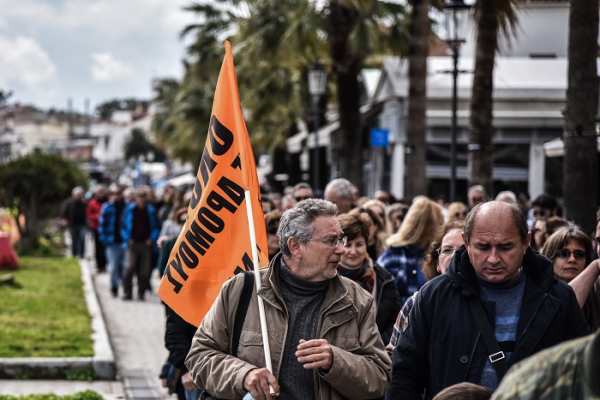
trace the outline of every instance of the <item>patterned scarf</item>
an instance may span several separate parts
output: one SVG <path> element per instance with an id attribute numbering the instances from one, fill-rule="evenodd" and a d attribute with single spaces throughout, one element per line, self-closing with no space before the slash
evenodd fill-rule
<path id="1" fill-rule="evenodd" d="M 348 278 L 356 282 L 368 292 L 373 294 L 373 290 L 375 283 L 376 275 L 373 266 L 372 259 L 366 258 L 363 263 L 359 268 L 353 269 L 343 265 L 342 263 L 339 263 L 337 270 L 340 275 Z"/>

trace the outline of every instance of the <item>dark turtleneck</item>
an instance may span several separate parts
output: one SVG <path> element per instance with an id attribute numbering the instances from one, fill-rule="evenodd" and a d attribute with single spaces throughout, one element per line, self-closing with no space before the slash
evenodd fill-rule
<path id="1" fill-rule="evenodd" d="M 279 376 L 279 382 L 281 390 L 280 398 L 291 399 L 312 399 L 316 397 L 315 390 L 314 373 L 312 369 L 304 369 L 303 364 L 299 363 L 295 355 L 300 339 L 309 340 L 316 338 L 317 325 L 319 313 L 330 281 L 314 282 L 306 280 L 292 273 L 285 264 L 282 257 L 280 265 L 280 288 L 288 313 L 288 328 Z"/>

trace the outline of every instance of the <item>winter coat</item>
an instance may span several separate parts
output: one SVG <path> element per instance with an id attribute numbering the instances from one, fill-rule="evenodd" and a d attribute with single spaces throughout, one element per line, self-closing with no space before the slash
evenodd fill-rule
<path id="1" fill-rule="evenodd" d="M 377 333 L 373 297 L 352 280 L 337 276 L 330 281 L 318 320 L 317 337 L 325 339 L 330 343 L 333 354 L 333 364 L 328 372 L 313 370 L 316 399 L 367 399 L 382 396 L 389 384 L 391 362 Z M 204 388 L 216 398 L 239 399 L 247 392 L 243 387 L 244 376 L 252 369 L 265 367 L 265 363 L 256 291 L 252 296 L 239 341 L 238 358 L 228 355 L 231 345 L 230 331 L 232 332 L 237 306 L 243 285 L 243 274 L 238 275 L 225 283 L 212 307 L 203 320 L 193 340 L 191 349 L 185 362 L 198 386 Z M 262 271 L 260 295 L 264 302 L 274 376 L 279 380 L 286 379 L 283 375 L 278 377 L 288 325 L 286 307 L 279 286 L 279 269 L 281 252 L 271 262 L 270 267 Z"/>
<path id="2" fill-rule="evenodd" d="M 86 216 L 87 224 L 90 229 L 94 231 L 98 231 L 99 227 L 99 220 L 103 203 L 105 203 L 105 199 L 101 201 L 94 197 L 88 202 L 86 209 Z"/>
<path id="3" fill-rule="evenodd" d="M 417 295 L 414 306 L 409 314 L 406 330 L 401 334 L 393 354 L 393 375 L 391 387 L 386 395 L 388 399 L 420 399 L 425 388 L 425 399 L 430 399 L 441 390 L 454 384 L 465 381 L 477 384 L 489 355 L 469 306 L 469 296 L 475 296 L 480 299 L 479 286 L 474 268 L 471 264 L 466 250 L 463 245 L 453 257 L 446 274 L 437 277 L 421 288 Z M 511 365 L 539 351 L 565 341 L 586 335 L 588 329 L 573 290 L 555 277 L 551 261 L 528 247 L 522 262 L 526 280 L 516 335 L 515 349 L 510 361 Z M 493 304 L 484 304 L 493 330 L 495 320 Z"/>
<path id="4" fill-rule="evenodd" d="M 129 239 L 130 239 L 133 227 L 133 211 L 136 206 L 136 202 L 130 202 L 125 208 L 123 212 L 121 228 L 121 236 L 123 239 L 123 246 L 127 247 Z M 144 206 L 148 214 L 150 226 L 150 236 L 149 238 L 152 242 L 155 249 L 160 229 L 158 225 L 158 221 L 154 207 L 148 203 Z"/>
<path id="5" fill-rule="evenodd" d="M 400 297 L 393 277 L 390 272 L 374 263 L 376 278 L 376 289 L 375 293 L 376 309 L 376 322 L 384 344 L 389 343 L 395 321 L 401 308 Z"/>
<path id="6" fill-rule="evenodd" d="M 119 216 L 116 215 L 116 208 L 114 199 L 106 202 L 102 205 L 99 222 L 99 226 L 98 231 L 102 242 L 106 245 L 112 245 L 118 242 L 116 236 L 118 233 L 119 243 L 122 243 L 122 240 L 120 227 L 127 203 L 124 203 L 124 207 Z M 117 217 L 120 222 L 116 222 Z"/>

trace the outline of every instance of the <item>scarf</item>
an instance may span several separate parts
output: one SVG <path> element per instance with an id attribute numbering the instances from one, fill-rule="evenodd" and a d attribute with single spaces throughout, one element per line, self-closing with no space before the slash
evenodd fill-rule
<path id="1" fill-rule="evenodd" d="M 375 283 L 376 276 L 375 271 L 373 267 L 372 260 L 366 258 L 360 267 L 355 269 L 352 269 L 340 263 L 339 264 L 337 269 L 339 274 L 352 280 L 359 284 L 363 289 L 372 294 Z"/>

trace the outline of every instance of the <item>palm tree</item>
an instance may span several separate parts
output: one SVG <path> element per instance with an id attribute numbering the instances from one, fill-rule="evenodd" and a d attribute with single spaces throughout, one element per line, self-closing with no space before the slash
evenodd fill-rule
<path id="1" fill-rule="evenodd" d="M 473 80 L 469 122 L 469 144 L 468 167 L 469 185 L 480 184 L 484 186 L 488 193 L 493 193 L 493 182 L 492 178 L 493 166 L 493 151 L 492 146 L 493 130 L 493 72 L 496 52 L 498 48 L 498 34 L 500 30 L 508 39 L 510 31 L 516 31 L 517 19 L 514 7 L 518 0 L 478 0 L 475 6 L 475 17 L 477 33 L 474 76 Z"/>
<path id="2" fill-rule="evenodd" d="M 576 1 L 572 0 L 570 6 L 568 55 L 568 83 L 566 103 L 564 114 L 564 131 L 563 138 L 565 150 L 563 169 L 563 189 L 565 216 L 580 225 L 585 232 L 593 232 L 596 226 L 594 217 L 597 205 L 598 174 L 595 118 L 598 102 L 598 84 L 597 71 L 599 7 L 598 1 Z"/>
<path id="3" fill-rule="evenodd" d="M 363 132 L 359 109 L 360 91 L 358 76 L 365 60 L 369 55 L 384 54 L 402 54 L 407 42 L 404 17 L 404 7 L 398 4 L 380 1 L 358 0 L 331 0 L 324 10 L 324 27 L 329 45 L 333 71 L 335 75 L 339 113 L 340 128 L 338 140 L 340 153 L 345 156 L 340 157 L 339 170 L 341 175 L 355 184 L 361 193 L 363 188 L 363 156 L 362 152 Z M 387 21 L 386 25 L 381 23 Z"/>
<path id="4" fill-rule="evenodd" d="M 400 54 L 406 41 L 403 23 L 403 7 L 397 4 L 370 0 L 332 0 L 322 6 L 313 0 L 280 0 L 276 2 L 265 0 L 215 0 L 212 5 L 194 4 L 186 9 L 198 14 L 203 22 L 185 27 L 183 35 L 195 34 L 195 41 L 188 50 L 198 64 L 205 58 L 206 41 L 211 44 L 215 38 L 230 38 L 236 55 L 241 99 L 249 119 L 249 125 L 253 141 L 276 143 L 286 129 L 282 129 L 304 114 L 302 104 L 309 104 L 306 81 L 306 67 L 321 58 L 332 67 L 335 77 L 335 92 L 338 98 L 343 160 L 340 169 L 341 174 L 362 189 L 362 157 L 361 146 L 363 133 L 360 116 L 358 75 L 365 61 L 372 54 Z"/>
<path id="5" fill-rule="evenodd" d="M 409 26 L 408 73 L 409 79 L 408 110 L 406 130 L 407 142 L 413 150 L 406 155 L 406 177 L 405 198 L 411 199 L 418 195 L 426 194 L 428 185 L 425 168 L 426 164 L 426 116 L 427 98 L 426 94 L 427 60 L 429 49 L 429 42 L 431 33 L 429 15 L 429 0 L 412 0 L 412 9 Z"/>

